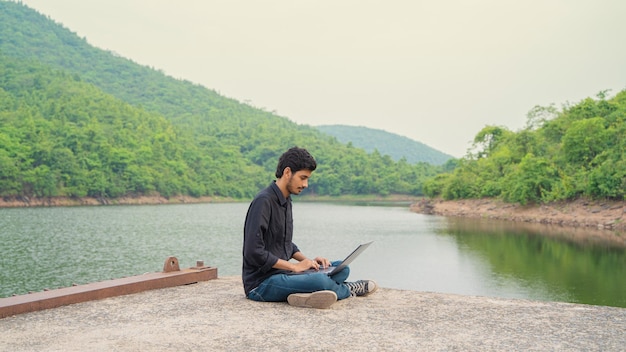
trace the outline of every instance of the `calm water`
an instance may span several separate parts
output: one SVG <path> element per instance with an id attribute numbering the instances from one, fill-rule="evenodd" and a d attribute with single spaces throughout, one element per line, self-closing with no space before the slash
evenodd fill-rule
<path id="1" fill-rule="evenodd" d="M 459 294 L 569 302 L 626 307 L 626 251 L 623 243 L 608 242 L 599 237 L 582 236 L 573 230 L 551 230 L 546 226 L 513 225 L 509 223 L 456 219 L 416 214 L 409 211 L 407 206 L 367 206 L 298 202 L 294 205 L 295 243 L 309 256 L 321 255 L 340 260 L 359 243 L 374 240 L 374 244 L 352 264 L 351 279 L 372 278 L 383 287 Z M 217 268 L 219 276 L 240 275 L 242 230 L 248 203 L 215 204 L 0 209 L 0 297 L 110 279 L 162 270 L 165 259 L 172 255 L 177 257 L 182 267 L 194 266 L 197 259 Z"/>

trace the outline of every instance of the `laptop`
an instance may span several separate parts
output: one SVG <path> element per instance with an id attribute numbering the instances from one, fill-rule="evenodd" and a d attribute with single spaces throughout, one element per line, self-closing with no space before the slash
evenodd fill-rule
<path id="1" fill-rule="evenodd" d="M 332 266 L 324 268 L 320 268 L 319 270 L 310 269 L 305 271 L 299 272 L 287 272 L 287 274 L 294 275 L 300 274 L 319 273 L 323 273 L 327 275 L 332 275 L 342 270 L 361 254 L 367 247 L 373 243 L 373 240 L 367 243 L 361 244 L 353 251 L 337 266 Z"/>

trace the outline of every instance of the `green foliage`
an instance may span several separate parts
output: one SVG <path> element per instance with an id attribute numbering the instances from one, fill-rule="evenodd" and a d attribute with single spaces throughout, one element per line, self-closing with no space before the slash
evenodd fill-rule
<path id="1" fill-rule="evenodd" d="M 600 153 L 608 147 L 609 139 L 609 132 L 606 128 L 604 118 L 600 117 L 595 117 L 572 122 L 562 139 L 562 144 L 565 160 L 572 164 L 587 165 Z"/>
<path id="2" fill-rule="evenodd" d="M 138 65 L 113 53 L 95 48 L 73 33 L 20 3 L 0 1 L 0 196 L 75 197 L 91 196 L 104 198 L 156 193 L 168 197 L 179 195 L 249 198 L 272 180 L 278 156 L 289 147 L 296 145 L 309 149 L 320 165 L 307 192 L 323 195 L 358 194 L 400 194 L 421 195 L 423 180 L 443 171 L 443 167 L 424 163 L 409 164 L 404 160 L 396 161 L 377 152 L 368 153 L 362 149 L 343 144 L 311 127 L 298 125 L 285 118 L 222 96 L 202 86 L 171 78 L 156 70 Z"/>
<path id="3" fill-rule="evenodd" d="M 550 107 L 545 108 L 535 107 L 529 114 L 529 121 L 526 128 L 517 132 L 509 131 L 504 127 L 487 126 L 478 133 L 474 141 L 474 153 L 460 160 L 454 172 L 438 176 L 424 182 L 425 193 L 430 196 L 441 196 L 447 199 L 497 197 L 510 202 L 517 202 L 522 204 L 574 199 L 582 197 L 622 200 L 626 198 L 626 143 L 623 138 L 626 134 L 626 91 L 622 91 L 609 100 L 605 91 L 596 100 L 588 98 L 575 105 L 566 106 L 560 111 Z"/>
<path id="4" fill-rule="evenodd" d="M 556 177 L 555 171 L 546 159 L 541 157 L 536 157 L 530 153 L 523 157 L 519 164 L 514 167 L 511 172 L 507 173 L 503 180 L 502 196 L 505 201 L 514 202 L 525 204 L 528 202 L 539 202 L 545 198 L 545 195 L 551 191 L 552 184 Z"/>
<path id="5" fill-rule="evenodd" d="M 507 129 L 503 127 L 491 126 L 486 126 L 475 136 L 474 140 L 474 144 L 475 148 L 479 149 L 478 157 L 483 157 L 490 154 L 494 150 L 498 147 L 505 138 L 509 137 L 511 133 Z"/>

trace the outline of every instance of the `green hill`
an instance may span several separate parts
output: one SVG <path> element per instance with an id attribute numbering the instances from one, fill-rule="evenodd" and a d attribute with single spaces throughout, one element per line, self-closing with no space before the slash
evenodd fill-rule
<path id="1" fill-rule="evenodd" d="M 70 196 L 120 197 L 124 195 L 157 193 L 163 195 L 222 196 L 247 199 L 272 180 L 277 157 L 287 148 L 296 145 L 309 149 L 320 163 L 308 192 L 323 195 L 360 194 L 400 194 L 421 195 L 422 181 L 440 172 L 442 168 L 424 163 L 412 164 L 344 144 L 310 126 L 298 125 L 288 119 L 219 95 L 214 90 L 186 81 L 172 78 L 153 68 L 142 66 L 110 52 L 93 47 L 68 29 L 20 3 L 0 1 L 0 196 L 37 197 Z"/>
<path id="2" fill-rule="evenodd" d="M 576 104 L 565 105 L 560 111 L 553 107 L 537 107 L 530 112 L 527 126 L 516 133 L 500 126 L 487 126 L 478 132 L 474 140 L 475 152 L 459 161 L 460 166 L 451 173 L 439 175 L 425 184 L 425 192 L 430 196 L 440 196 L 446 199 L 497 197 L 506 201 L 524 204 L 574 200 L 579 198 L 606 199 L 622 201 L 626 199 L 626 114 L 626 89 L 609 99 L 606 92 L 600 92 L 596 98 L 587 98 Z"/>
<path id="3" fill-rule="evenodd" d="M 315 127 L 319 130 L 336 138 L 343 143 L 351 143 L 356 147 L 361 148 L 370 153 L 376 150 L 382 154 L 391 156 L 392 159 L 398 161 L 404 158 L 408 163 L 415 163 L 424 162 L 437 165 L 442 165 L 453 157 L 430 147 L 424 144 L 402 136 L 384 131 L 360 126 L 334 125 L 323 125 Z"/>

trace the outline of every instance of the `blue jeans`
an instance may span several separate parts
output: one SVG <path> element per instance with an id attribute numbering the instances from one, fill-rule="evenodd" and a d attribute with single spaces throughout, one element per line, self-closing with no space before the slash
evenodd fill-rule
<path id="1" fill-rule="evenodd" d="M 349 266 L 339 272 L 331 276 L 321 273 L 302 274 L 298 275 L 279 274 L 273 275 L 266 279 L 257 287 L 249 292 L 247 297 L 252 300 L 270 302 L 277 302 L 286 301 L 289 295 L 295 293 L 309 293 L 324 290 L 330 290 L 335 292 L 339 300 L 347 298 L 351 295 L 350 290 L 343 284 L 349 275 Z M 333 262 L 333 266 L 339 265 L 342 261 Z"/>

